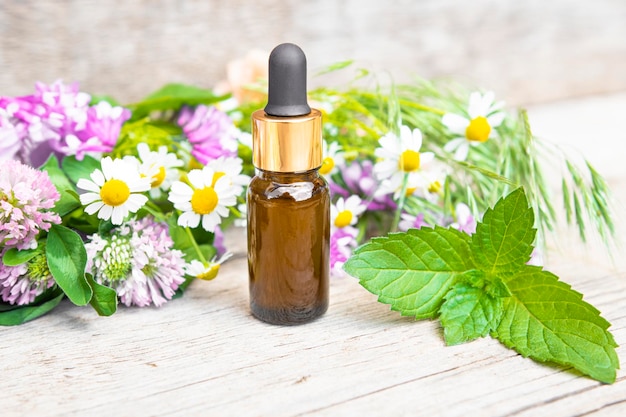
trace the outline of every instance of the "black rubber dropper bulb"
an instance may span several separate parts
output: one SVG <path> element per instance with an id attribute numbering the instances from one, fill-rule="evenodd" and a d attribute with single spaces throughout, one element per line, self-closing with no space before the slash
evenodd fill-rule
<path id="1" fill-rule="evenodd" d="M 311 109 L 307 102 L 307 66 L 306 57 L 301 48 L 294 44 L 290 43 L 283 43 L 274 48 L 269 57 L 269 70 L 268 103 L 264 109 L 265 113 L 271 116 L 285 117 L 300 116 L 310 113 Z"/>

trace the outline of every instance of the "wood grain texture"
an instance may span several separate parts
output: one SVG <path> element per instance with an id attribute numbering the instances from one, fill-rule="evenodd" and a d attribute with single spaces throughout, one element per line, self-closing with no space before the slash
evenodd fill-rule
<path id="1" fill-rule="evenodd" d="M 626 416 L 626 374 L 619 370 L 617 383 L 606 386 L 566 369 L 538 364 L 515 353 L 488 337 L 460 346 L 446 347 L 437 321 L 415 321 L 391 311 L 351 278 L 334 278 L 331 283 L 331 304 L 327 315 L 310 324 L 294 327 L 276 327 L 259 322 L 249 315 L 244 232 L 235 228 L 227 234 L 227 243 L 237 256 L 222 267 L 219 277 L 213 282 L 195 282 L 183 297 L 160 308 L 123 308 L 111 318 L 99 318 L 90 307 L 78 308 L 65 302 L 52 313 L 20 327 L 0 328 L 0 355 L 2 416 L 83 416 L 87 415 L 140 416 L 339 416 L 343 415 L 472 417 L 477 416 L 519 417 Z M 626 94 L 530 108 L 530 117 L 538 134 L 556 132 L 552 139 L 570 144 L 586 153 L 607 177 L 617 198 L 618 213 L 622 213 L 626 196 L 626 174 L 621 159 L 612 156 L 616 137 L 625 138 L 619 122 L 600 123 L 608 115 L 621 112 L 626 104 Z M 583 246 L 571 232 L 559 231 L 546 262 L 547 268 L 572 285 L 611 322 L 620 358 L 626 357 L 626 260 L 621 246 L 611 264 L 602 245 Z M 617 228 L 622 246 L 626 241 L 626 224 L 622 220 Z M 593 128 L 597 135 L 592 143 L 585 134 Z M 571 132 L 571 121 L 576 119 L 578 129 Z"/>
<path id="2" fill-rule="evenodd" d="M 360 66 L 380 72 L 380 82 L 387 82 L 389 73 L 400 83 L 417 74 L 426 77 L 450 77 L 481 87 L 493 89 L 510 103 L 532 103 L 596 93 L 626 91 L 626 3 L 622 0 L 599 0 L 592 2 L 577 0 L 537 0 L 517 1 L 477 0 L 470 3 L 454 0 L 435 0 L 382 2 L 371 0 L 321 0 L 313 2 L 290 0 L 263 0 L 252 2 L 240 0 L 107 0 L 2 0 L 0 9 L 0 95 L 22 95 L 31 93 L 35 81 L 51 82 L 59 78 L 80 82 L 84 90 L 96 94 L 109 94 L 125 103 L 136 101 L 167 82 L 181 82 L 211 87 L 225 77 L 226 62 L 243 56 L 254 47 L 268 51 L 278 43 L 289 41 L 300 44 L 307 53 L 312 73 L 338 61 L 354 58 Z M 347 72 L 312 80 L 312 84 L 346 84 L 355 72 Z"/>

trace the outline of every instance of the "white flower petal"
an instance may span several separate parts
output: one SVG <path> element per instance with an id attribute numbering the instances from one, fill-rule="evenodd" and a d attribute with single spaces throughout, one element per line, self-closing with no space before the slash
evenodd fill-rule
<path id="1" fill-rule="evenodd" d="M 110 219 L 112 214 L 113 208 L 112 206 L 104 205 L 101 208 L 98 213 L 98 218 L 99 218 L 103 220 L 108 220 Z"/>
<path id="2" fill-rule="evenodd" d="M 221 219 L 217 213 L 213 212 L 202 217 L 202 226 L 205 230 L 210 232 L 214 232 L 217 225 L 221 223 Z"/>
<path id="3" fill-rule="evenodd" d="M 454 159 L 458 161 L 465 161 L 467 158 L 469 151 L 469 143 L 465 140 L 456 150 L 453 156 Z"/>
<path id="4" fill-rule="evenodd" d="M 191 211 L 187 211 L 189 212 L 184 212 L 179 218 L 177 223 L 181 226 L 194 228 L 197 227 L 200 221 L 200 215 Z"/>
<path id="5" fill-rule="evenodd" d="M 446 152 L 452 153 L 453 152 L 460 146 L 465 142 L 467 142 L 468 141 L 464 138 L 457 138 L 449 141 L 443 148 Z"/>
<path id="6" fill-rule="evenodd" d="M 381 147 L 389 152 L 394 155 L 399 155 L 402 151 L 401 142 L 399 138 L 394 134 L 390 132 L 385 135 L 379 139 L 379 143 Z"/>
<path id="7" fill-rule="evenodd" d="M 92 181 L 82 178 L 77 182 L 77 187 L 84 190 L 89 191 L 96 193 L 100 193 L 100 188 L 97 184 Z"/>
<path id="8" fill-rule="evenodd" d="M 97 169 L 90 174 L 91 178 L 95 184 L 101 187 L 103 186 L 106 180 L 101 170 Z"/>
<path id="9" fill-rule="evenodd" d="M 237 202 L 236 197 L 235 195 L 230 195 L 232 196 L 219 197 L 219 204 L 228 207 L 236 205 Z"/>
<path id="10" fill-rule="evenodd" d="M 214 209 L 217 214 L 222 217 L 227 217 L 229 213 L 229 212 L 228 208 L 220 204 L 218 205 L 217 205 L 215 209 Z"/>
<path id="11" fill-rule="evenodd" d="M 498 127 L 501 123 L 502 123 L 505 118 L 506 114 L 503 112 L 497 112 L 486 118 L 489 124 L 492 128 Z"/>
<path id="12" fill-rule="evenodd" d="M 468 109 L 468 114 L 471 120 L 476 117 L 485 115 L 483 111 L 482 96 L 479 92 L 474 92 L 470 94 Z"/>
<path id="13" fill-rule="evenodd" d="M 195 169 L 190 171 L 187 175 L 187 177 L 192 186 L 196 188 L 197 189 L 201 189 L 205 187 L 207 185 L 211 184 L 212 179 L 206 184 L 205 180 L 205 176 L 203 174 L 203 170 Z"/>
<path id="14" fill-rule="evenodd" d="M 184 197 L 189 200 L 190 200 L 193 194 L 193 189 L 186 184 L 180 181 L 177 181 L 172 184 L 170 191 L 170 196 L 177 196 Z"/>
<path id="15" fill-rule="evenodd" d="M 100 200 L 101 200 L 101 197 L 99 193 L 95 193 L 89 192 L 80 195 L 80 201 L 82 205 L 87 205 L 95 201 Z"/>
<path id="16" fill-rule="evenodd" d="M 435 156 L 433 152 L 421 152 L 420 155 L 420 164 L 421 166 L 426 165 L 433 161 Z"/>
<path id="17" fill-rule="evenodd" d="M 117 206 L 112 208 L 111 222 L 115 225 L 120 225 L 123 223 L 124 219 L 128 213 L 128 211 L 123 204 L 122 206 Z"/>
<path id="18" fill-rule="evenodd" d="M 146 196 L 139 194 L 131 194 L 131 195 L 128 199 L 124 204 L 124 206 L 126 206 L 128 210 L 134 213 L 136 212 L 147 203 L 148 199 Z"/>
<path id="19" fill-rule="evenodd" d="M 383 161 L 376 163 L 374 167 L 374 173 L 379 180 L 383 179 L 388 178 L 396 172 L 398 172 L 398 160 L 383 160 Z"/>
<path id="20" fill-rule="evenodd" d="M 96 202 L 95 202 L 89 205 L 84 209 L 87 214 L 92 215 L 102 208 L 104 205 L 104 203 L 100 201 Z"/>
<path id="21" fill-rule="evenodd" d="M 456 114 L 449 113 L 442 116 L 442 123 L 453 133 L 461 135 L 465 135 L 465 131 L 469 125 L 470 121 L 464 117 Z"/>
<path id="22" fill-rule="evenodd" d="M 103 174 L 105 179 L 108 180 L 114 177 L 115 176 L 115 172 L 113 160 L 109 157 L 104 157 L 101 161 L 102 174 Z"/>
<path id="23" fill-rule="evenodd" d="M 419 128 L 415 128 L 412 132 L 412 144 L 413 148 L 409 148 L 415 151 L 419 151 L 421 148 L 423 139 L 421 130 Z"/>

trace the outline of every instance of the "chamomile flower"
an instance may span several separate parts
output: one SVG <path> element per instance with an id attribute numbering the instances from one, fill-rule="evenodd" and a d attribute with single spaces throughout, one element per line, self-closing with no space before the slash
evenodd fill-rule
<path id="1" fill-rule="evenodd" d="M 352 195 L 346 199 L 340 198 L 338 199 L 336 204 L 331 206 L 331 223 L 333 227 L 342 228 L 355 225 L 357 222 L 358 218 L 366 209 L 366 205 L 362 202 L 361 198 L 355 195 Z"/>
<path id="2" fill-rule="evenodd" d="M 375 150 L 375 155 L 381 160 L 374 166 L 374 172 L 377 178 L 382 181 L 382 187 L 376 194 L 395 192 L 401 189 L 406 174 L 407 177 L 407 187 L 417 187 L 422 180 L 421 177 L 424 170 L 434 159 L 434 154 L 431 152 L 420 152 L 422 141 L 422 133 L 418 128 L 411 130 L 408 126 L 402 125 L 400 132 L 400 138 L 391 132 L 382 137 L 379 141 L 380 147 Z"/>
<path id="3" fill-rule="evenodd" d="M 323 142 L 323 158 L 322 165 L 319 170 L 319 173 L 325 176 L 329 177 L 338 171 L 339 167 L 345 165 L 345 157 L 341 147 L 338 143 L 334 142 L 328 143 L 325 139 Z"/>
<path id="4" fill-rule="evenodd" d="M 85 212 L 91 215 L 97 213 L 99 219 L 110 220 L 115 225 L 121 225 L 128 214 L 137 212 L 149 199 L 141 193 L 150 190 L 150 179 L 141 176 L 135 165 L 127 160 L 119 159 L 112 160 L 109 156 L 101 159 L 101 169 L 94 170 L 90 176 L 91 180 L 82 178 L 77 182 L 77 187 L 88 192 L 80 195 L 80 201 L 85 206 Z"/>
<path id="5" fill-rule="evenodd" d="M 442 123 L 453 133 L 460 136 L 453 139 L 444 146 L 444 150 L 453 154 L 454 160 L 465 160 L 469 152 L 470 146 L 475 146 L 485 142 L 495 134 L 494 128 L 499 126 L 505 118 L 505 113 L 499 110 L 504 106 L 504 102 L 498 102 L 494 103 L 494 92 L 488 92 L 483 95 L 478 92 L 473 92 L 470 96 L 467 114 L 468 117 L 450 113 L 445 114 L 442 119 Z"/>
<path id="6" fill-rule="evenodd" d="M 140 163 L 139 170 L 141 176 L 149 178 L 151 187 L 150 192 L 151 197 L 156 198 L 163 192 L 168 191 L 174 181 L 178 180 L 179 176 L 179 172 L 177 168 L 182 166 L 183 162 L 173 153 L 169 153 L 166 146 L 160 146 L 157 151 L 151 151 L 146 143 L 140 143 L 137 147 L 138 154 Z"/>
<path id="7" fill-rule="evenodd" d="M 212 233 L 220 222 L 222 217 L 227 217 L 229 213 L 228 207 L 236 204 L 237 187 L 233 187 L 230 179 L 225 175 L 218 175 L 212 168 L 207 166 L 201 170 L 197 169 L 192 170 L 188 173 L 187 178 L 189 185 L 180 181 L 174 182 L 171 187 L 168 199 L 173 203 L 176 209 L 183 211 L 178 220 L 178 225 L 195 228 L 201 223 L 203 228 Z"/>
<path id="8" fill-rule="evenodd" d="M 245 187 L 250 181 L 250 177 L 246 175 L 241 174 L 243 167 L 243 160 L 237 157 L 225 157 L 223 156 L 216 159 L 209 161 L 206 166 L 214 170 L 214 181 L 222 177 L 226 177 L 230 186 L 236 190 L 235 195 L 240 195 Z"/>
<path id="9" fill-rule="evenodd" d="M 406 195 L 409 196 L 414 195 L 433 203 L 437 202 L 442 195 L 442 190 L 444 186 L 446 178 L 446 175 L 444 171 L 430 166 L 429 169 L 424 171 L 413 184 L 409 183 L 406 190 Z M 396 200 L 399 197 L 395 196 Z"/>
<path id="10" fill-rule="evenodd" d="M 202 280 L 212 280 L 218 275 L 221 264 L 222 264 L 232 257 L 233 253 L 227 252 L 219 258 L 214 258 L 206 264 L 197 260 L 193 260 L 186 266 L 185 271 L 187 275 L 195 277 Z"/>

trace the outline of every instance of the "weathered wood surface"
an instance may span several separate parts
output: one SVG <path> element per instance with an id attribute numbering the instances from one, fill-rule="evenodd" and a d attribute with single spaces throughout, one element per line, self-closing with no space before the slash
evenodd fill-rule
<path id="1" fill-rule="evenodd" d="M 268 51 L 278 43 L 289 41 L 300 44 L 307 53 L 312 71 L 339 61 L 354 58 L 361 67 L 390 72 L 397 81 L 405 81 L 415 74 L 425 77 L 452 77 L 496 91 L 511 103 L 539 102 L 594 93 L 626 91 L 626 4 L 623 0 L 537 0 L 515 1 L 477 0 L 466 2 L 455 0 L 422 1 L 326 0 L 311 2 L 292 0 L 158 0 L 1 0 L 0 12 L 0 95 L 22 95 L 30 93 L 36 80 L 49 83 L 60 77 L 67 82 L 79 81 L 86 92 L 112 95 L 124 103 L 135 101 L 168 82 L 181 82 L 210 87 L 225 77 L 225 64 L 255 48 Z M 348 71 L 340 75 L 320 78 L 319 83 L 346 83 L 355 73 Z M 382 72 L 381 81 L 386 82 L 387 74 Z"/>
<path id="2" fill-rule="evenodd" d="M 551 416 L 626 416 L 626 375 L 620 370 L 615 385 L 603 385 L 569 370 L 541 365 L 522 357 L 489 338 L 454 347 L 444 346 L 441 329 L 435 321 L 416 322 L 389 310 L 351 278 L 332 279 L 330 311 L 320 320 L 300 327 L 277 327 L 261 323 L 249 315 L 244 232 L 239 228 L 228 233 L 228 243 L 238 256 L 224 265 L 216 281 L 194 283 L 182 299 L 171 302 L 160 309 L 123 308 L 111 318 L 99 318 L 90 307 L 80 308 L 64 303 L 53 313 L 19 327 L 0 328 L 1 416 L 23 416 L 317 416 L 364 415 L 387 416 Z M 606 175 L 618 199 L 618 214 L 623 217 L 623 204 L 626 200 L 626 170 L 623 163 L 625 133 L 618 117 L 626 108 L 626 94 L 531 108 L 530 113 L 536 132 L 581 149 Z M 547 268 L 574 286 L 613 323 L 612 331 L 619 345 L 626 346 L 626 260 L 622 248 L 616 251 L 613 266 L 601 245 L 584 246 L 570 234 L 562 233 L 547 260 Z M 626 223 L 621 221 L 619 227 L 622 246 L 625 242 Z M 617 354 L 624 360 L 626 349 L 620 346 Z"/>

